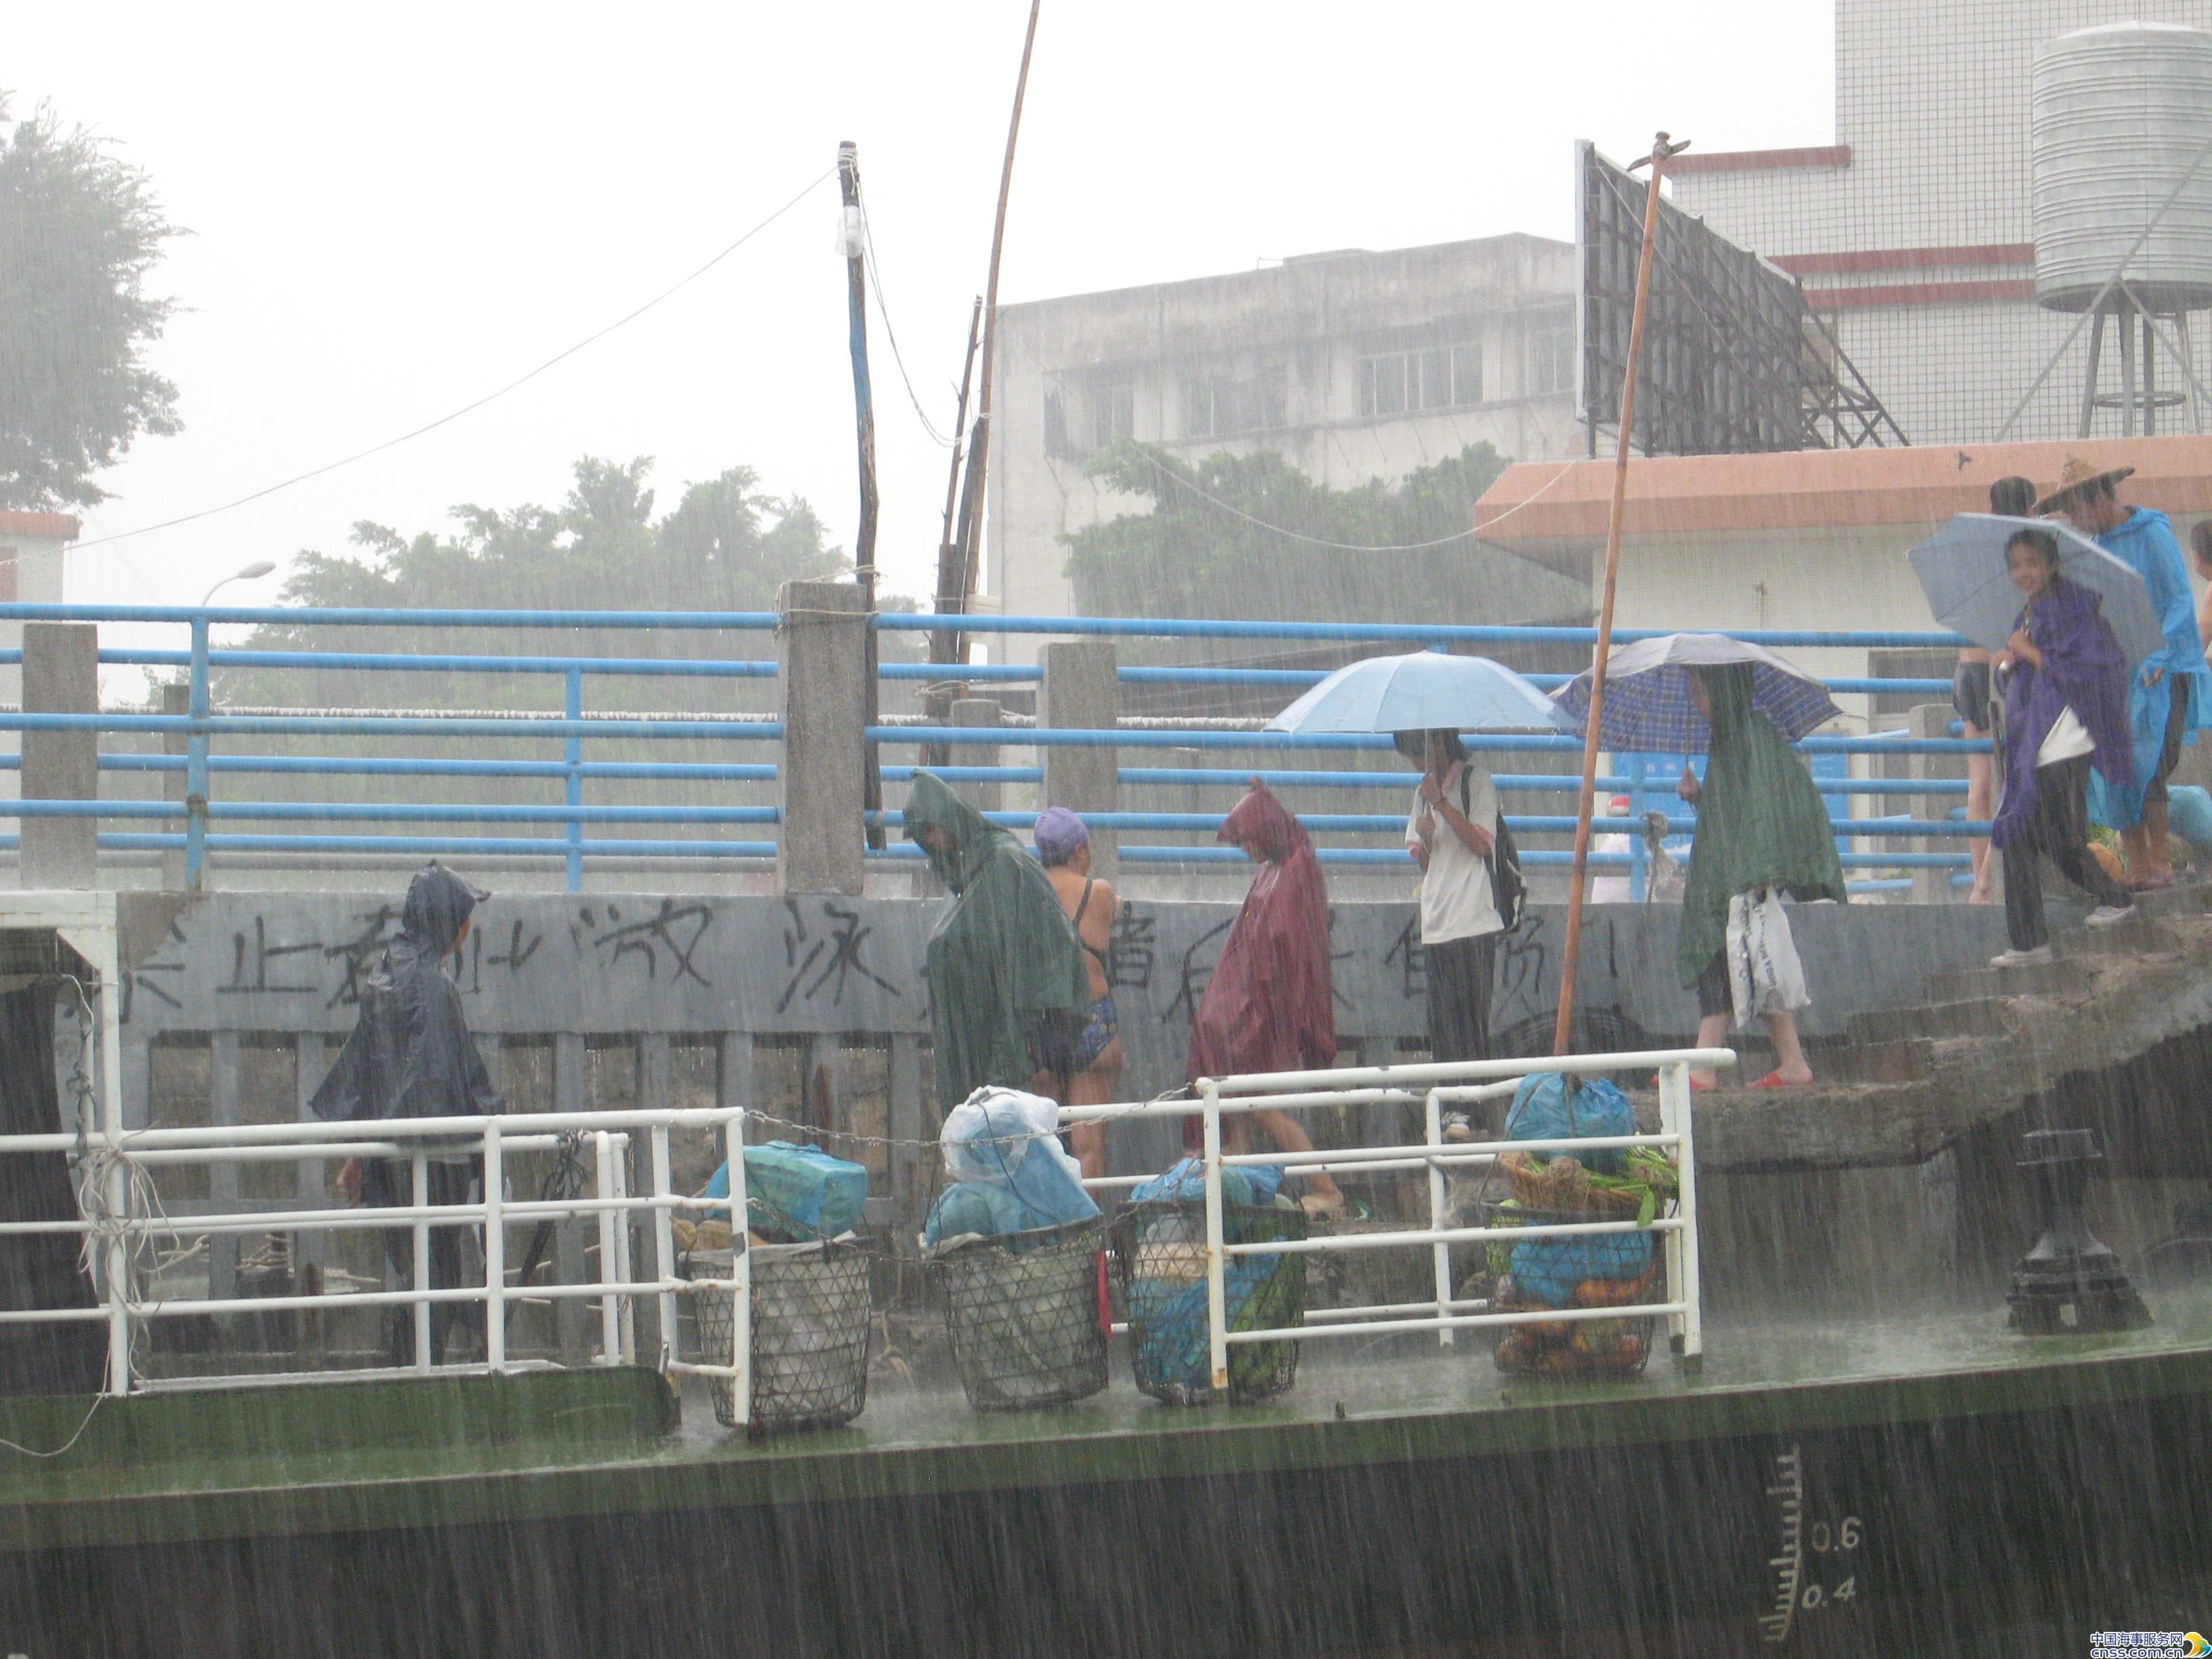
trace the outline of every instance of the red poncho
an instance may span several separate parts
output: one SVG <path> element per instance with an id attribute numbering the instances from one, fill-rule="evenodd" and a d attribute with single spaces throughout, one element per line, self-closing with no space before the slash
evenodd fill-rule
<path id="1" fill-rule="evenodd" d="M 1255 842 L 1265 856 L 1212 975 L 1193 1024 L 1188 1060 L 1188 1077 L 1323 1068 L 1333 1064 L 1336 1050 L 1329 959 L 1328 902 L 1322 872 L 1305 833 L 1279 801 L 1256 781 L 1217 833 L 1224 842 Z"/>

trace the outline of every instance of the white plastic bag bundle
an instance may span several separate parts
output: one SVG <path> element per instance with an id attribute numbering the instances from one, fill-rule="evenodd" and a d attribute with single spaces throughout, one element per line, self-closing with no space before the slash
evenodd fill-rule
<path id="1" fill-rule="evenodd" d="M 1097 1205 L 1082 1188 L 1080 1165 L 1057 1138 L 1058 1109 L 1049 1099 L 1006 1088 L 984 1088 L 948 1114 L 939 1134 L 945 1170 L 956 1190 L 972 1185 L 1007 1194 L 1018 1201 L 1019 1217 L 1008 1216 L 1005 1231 L 1017 1219 L 1023 1227 L 1058 1225 L 1097 1216 Z"/>
<path id="2" fill-rule="evenodd" d="M 1726 942 L 1735 1025 L 1740 1030 L 1764 1014 L 1796 1012 L 1810 1004 L 1802 965 L 1779 893 L 1764 887 L 1730 898 Z"/>

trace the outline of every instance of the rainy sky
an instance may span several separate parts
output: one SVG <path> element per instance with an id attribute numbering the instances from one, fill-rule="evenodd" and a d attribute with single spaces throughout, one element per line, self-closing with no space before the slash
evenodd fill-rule
<path id="1" fill-rule="evenodd" d="M 87 540 L 200 511 L 404 433 L 496 389 L 674 283 L 831 167 L 839 139 L 856 141 L 892 320 L 916 388 L 947 428 L 971 295 L 980 292 L 1026 0 L 823 6 L 54 6 L 0 3 L 0 77 L 19 119 L 41 101 L 114 139 L 192 237 L 175 244 L 153 283 L 182 302 L 155 362 L 179 385 L 184 435 L 146 441 L 103 482 L 118 498 L 85 515 Z M 1006 238 L 1004 302 L 1235 270 L 1303 251 L 1422 244 L 1514 231 L 1571 237 L 1570 143 L 1584 136 L 1625 161 L 1662 125 L 1710 149 L 1822 143 L 1832 138 L 1832 6 L 1820 0 L 1712 0 L 1664 9 L 1597 0 L 1557 5 L 1044 0 Z M 806 495 L 848 548 L 855 516 L 844 290 L 833 178 L 703 279 L 522 389 L 426 437 L 229 513 L 79 553 L 70 592 L 79 602 L 195 602 L 210 582 L 250 561 L 341 548 L 355 520 L 440 529 L 448 505 L 559 500 L 574 457 L 654 455 L 664 511 L 686 481 L 749 463 L 771 491 Z M 879 556 L 896 590 L 931 586 L 945 458 L 921 428 L 872 315 L 884 514 Z M 226 590 L 233 603 L 272 596 L 280 577 Z"/>

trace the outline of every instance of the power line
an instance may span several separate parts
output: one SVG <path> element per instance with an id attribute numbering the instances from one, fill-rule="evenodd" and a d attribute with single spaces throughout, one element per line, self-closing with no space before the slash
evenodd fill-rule
<path id="1" fill-rule="evenodd" d="M 226 502 L 151 525 L 76 543 L 71 550 L 81 551 L 216 516 L 411 441 L 483 408 L 524 386 L 573 356 L 636 319 L 701 277 L 797 205 L 836 173 L 834 167 L 816 177 L 786 203 L 691 272 L 630 312 L 567 348 L 498 389 L 410 431 Z"/>
<path id="2" fill-rule="evenodd" d="M 1482 533 L 1473 528 L 1423 543 L 1380 545 L 1345 544 L 1306 535 L 1266 521 L 1238 507 L 1156 462 L 1154 471 L 1171 483 L 1255 526 L 1297 542 L 1332 550 L 1388 553 L 1428 550 L 1464 540 L 1484 540 Z M 1562 462 L 1559 471 L 1531 495 L 1482 528 L 1486 532 L 1528 506 L 1566 477 L 1576 463 Z"/>
<path id="3" fill-rule="evenodd" d="M 956 440 L 942 432 L 928 416 L 912 383 L 896 337 L 884 288 L 872 241 L 872 221 L 864 194 L 856 182 L 867 268 L 873 281 L 878 309 L 897 368 L 918 418 L 933 441 L 941 447 L 951 450 Z"/>

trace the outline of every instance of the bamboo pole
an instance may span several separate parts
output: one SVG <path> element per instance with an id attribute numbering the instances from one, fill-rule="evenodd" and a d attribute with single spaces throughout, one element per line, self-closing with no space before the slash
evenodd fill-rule
<path id="1" fill-rule="evenodd" d="M 996 209 L 985 297 L 977 403 L 978 416 L 970 450 L 974 489 L 963 501 L 964 543 L 959 610 L 964 613 L 976 586 L 993 404 L 999 282 L 1002 246 L 1018 137 L 1042 0 L 1032 0 L 1011 117 Z M 964 634 L 955 636 L 954 661 L 965 663 L 967 643 Z"/>
<path id="2" fill-rule="evenodd" d="M 1625 500 L 1638 374 L 1665 161 L 1688 144 L 1670 143 L 1667 132 L 1657 133 L 1648 161 L 1650 169 L 1622 391 L 1597 637 L 1594 653 L 1559 992 L 1554 1036 L 1554 1055 L 1569 1054 L 1576 995 L 1586 875 L 1607 657 L 1611 644 Z"/>

